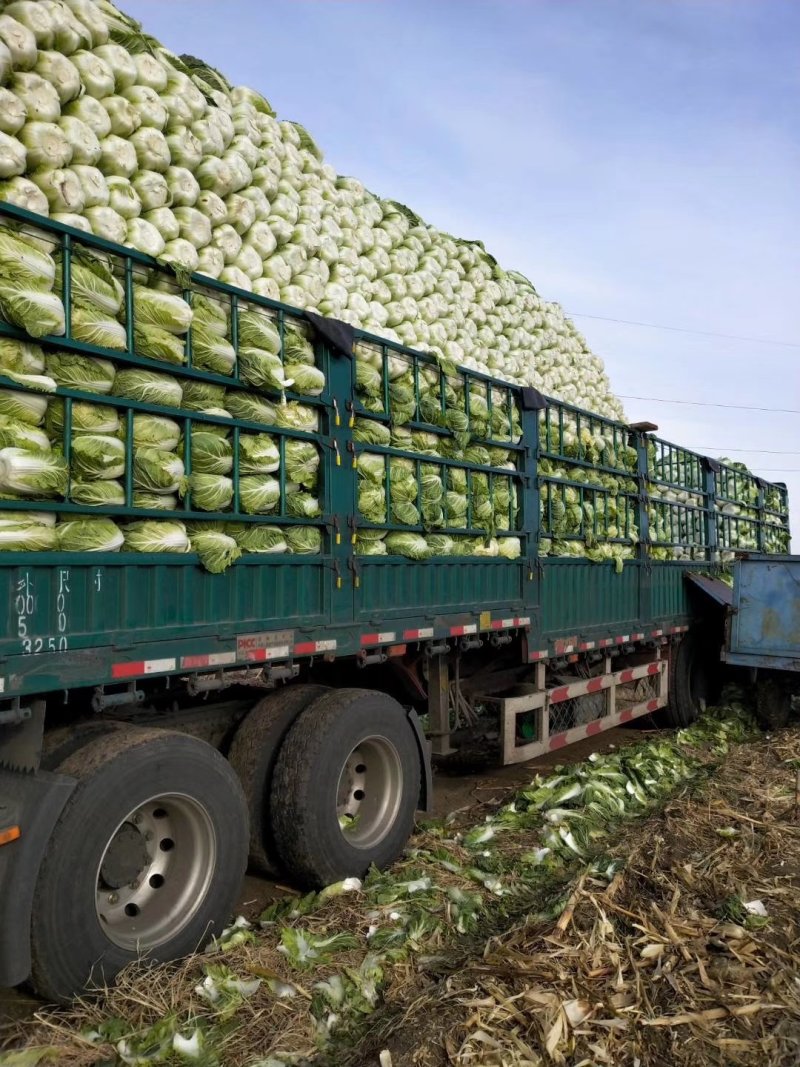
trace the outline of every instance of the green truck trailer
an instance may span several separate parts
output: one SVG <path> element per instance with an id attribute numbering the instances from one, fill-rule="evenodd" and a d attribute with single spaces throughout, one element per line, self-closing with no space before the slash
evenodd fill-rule
<path id="1" fill-rule="evenodd" d="M 281 529 L 270 551 L 248 551 L 215 574 L 195 552 L 133 552 L 127 535 L 121 551 L 0 551 L 6 618 L 0 643 L 0 986 L 30 980 L 43 995 L 60 999 L 109 978 L 139 953 L 161 961 L 191 952 L 228 921 L 246 865 L 315 887 L 390 862 L 402 851 L 417 811 L 431 805 L 431 763 L 482 737 L 504 763 L 526 760 L 659 710 L 675 725 L 688 723 L 712 695 L 723 622 L 686 576 L 717 572 L 739 547 L 786 552 L 788 528 L 786 489 L 660 440 L 651 425 L 623 425 L 466 369 L 439 366 L 429 356 L 199 276 L 178 277 L 146 256 L 1 204 L 2 224 L 46 243 L 61 265 L 58 283 L 66 312 L 64 335 L 37 338 L 45 353 L 102 358 L 119 368 L 164 372 L 181 384 L 204 382 L 226 388 L 230 402 L 256 392 L 240 361 L 240 322 L 252 310 L 270 317 L 280 337 L 306 335 L 326 385 L 316 397 L 260 388 L 275 415 L 237 418 L 226 408 L 189 408 L 59 385 L 55 394 L 68 481 L 56 494 L 0 499 L 0 515 L 21 510 L 63 527 L 74 518 L 101 513 L 127 531 L 131 522 L 213 523 L 225 530 Z M 201 299 L 222 306 L 235 361 L 226 376 L 197 363 L 192 327 L 185 335 L 180 364 L 142 355 L 135 321 L 137 285 L 144 279 L 196 306 Z M 97 506 L 74 499 L 78 414 L 99 403 L 117 411 L 124 451 L 118 503 Z M 136 419 L 146 413 L 178 424 L 188 491 L 171 514 L 136 495 Z M 76 267 L 95 258 L 110 268 L 124 291 L 125 348 L 106 349 L 76 336 Z M 193 434 L 214 432 L 230 443 L 230 501 L 218 511 L 199 506 L 192 476 Z M 267 432 L 278 451 L 276 501 L 257 512 L 247 503 L 242 439 Z M 287 478 L 286 453 L 297 440 L 312 444 L 319 461 L 313 479 L 318 509 L 307 507 L 305 488 Z M 28 395 L 25 379 L 3 371 L 0 390 Z M 0 322 L 0 339 L 31 340 L 14 322 Z M 399 470 L 412 511 L 398 507 Z M 378 509 L 363 507 L 366 480 Z"/>

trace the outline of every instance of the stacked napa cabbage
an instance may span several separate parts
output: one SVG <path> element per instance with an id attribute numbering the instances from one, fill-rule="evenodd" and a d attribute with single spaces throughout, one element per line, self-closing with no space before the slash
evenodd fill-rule
<path id="1" fill-rule="evenodd" d="M 360 342 L 356 347 L 356 393 L 365 413 L 356 418 L 353 433 L 357 448 L 359 524 L 356 535 L 356 552 L 362 555 L 402 555 L 416 559 L 453 555 L 500 556 L 513 559 L 521 556 L 517 455 L 512 447 L 521 441 L 521 420 L 513 392 L 481 382 L 451 367 L 447 374 L 436 364 L 388 353 L 385 362 L 380 346 Z M 372 451 L 370 447 L 401 450 L 406 456 Z M 387 530 L 387 526 L 413 528 Z"/>
<path id="2" fill-rule="evenodd" d="M 526 277 L 502 269 L 481 245 L 438 232 L 401 204 L 373 196 L 358 180 L 338 176 L 301 125 L 278 120 L 267 100 L 192 57 L 173 55 L 106 0 L 14 0 L 0 3 L 0 199 L 151 255 L 183 277 L 189 271 L 357 325 L 366 331 L 430 353 L 444 368 L 459 365 L 546 393 L 613 419 L 623 417 L 601 364 L 557 305 L 542 300 Z M 263 432 L 241 433 L 238 446 L 239 500 L 233 500 L 234 441 L 213 417 L 229 415 L 259 424 L 315 432 L 316 409 L 281 394 L 318 397 L 326 386 L 304 332 L 243 301 L 234 338 L 229 305 L 195 291 L 191 304 L 161 272 L 137 274 L 129 309 L 115 264 L 76 248 L 71 265 L 71 337 L 110 352 L 128 350 L 168 365 L 164 372 L 119 365 L 106 358 L 40 349 L 31 343 L 3 341 L 0 370 L 28 392 L 0 389 L 0 497 L 60 499 L 97 507 L 127 504 L 124 440 L 133 434 L 132 503 L 150 511 L 196 510 L 319 519 L 317 450 L 312 442 Z M 360 454 L 358 552 L 397 552 L 416 558 L 455 552 L 519 556 L 519 506 L 514 451 L 520 422 L 511 402 L 449 373 L 442 392 L 436 367 L 427 369 L 418 412 L 407 362 L 391 361 L 385 372 L 378 348 L 363 345 L 357 359 L 359 398 L 368 413 L 390 415 L 389 423 L 363 418 L 356 426 L 357 442 L 403 449 L 408 457 Z M 586 433 L 567 419 L 567 436 L 542 466 L 542 552 L 624 560 L 639 539 L 632 506 L 635 466 L 629 451 L 598 432 Z M 108 518 L 65 518 L 60 524 L 31 513 L 3 512 L 0 546 L 199 551 L 212 569 L 223 569 L 241 552 L 319 551 L 318 527 L 180 522 L 176 517 L 117 525 Z M 54 247 L 26 228 L 0 228 L 0 316 L 35 339 L 66 332 L 63 266 Z M 664 524 L 668 504 L 697 500 L 697 486 L 660 489 L 649 519 L 653 554 L 672 559 L 684 551 Z M 754 501 L 746 480 L 737 479 L 720 511 L 729 516 L 724 548 L 750 547 Z M 138 413 L 130 418 L 110 402 L 76 401 L 66 433 L 64 400 L 47 398 L 59 384 L 93 395 L 149 402 L 175 410 L 175 416 Z M 188 364 L 225 378 L 237 373 L 243 389 L 168 373 Z M 692 555 L 697 521 L 685 508 L 678 535 Z M 777 498 L 769 540 L 781 547 L 783 501 Z M 419 434 L 406 425 L 416 417 L 448 432 Z M 188 444 L 180 410 L 209 415 L 194 422 Z M 461 460 L 478 470 L 437 463 L 437 458 Z M 391 411 L 384 411 L 386 375 Z"/>
<path id="3" fill-rule="evenodd" d="M 220 73 L 194 59 L 173 55 L 105 0 L 15 0 L 0 7 L 0 197 L 180 266 L 299 307 L 312 309 L 496 377 L 537 388 L 611 417 L 622 415 L 599 360 L 558 306 L 541 299 L 524 276 L 501 269 L 479 242 L 460 241 L 429 226 L 401 204 L 373 196 L 358 180 L 337 176 L 306 131 L 295 123 L 278 121 L 267 100 L 249 88 L 233 87 Z M 60 311 L 49 287 L 25 288 L 48 308 L 47 332 L 58 333 Z"/>

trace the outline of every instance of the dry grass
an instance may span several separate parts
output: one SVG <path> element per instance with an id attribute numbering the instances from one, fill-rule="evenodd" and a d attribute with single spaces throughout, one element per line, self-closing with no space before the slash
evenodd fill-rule
<path id="1" fill-rule="evenodd" d="M 485 945 L 484 952 L 442 980 L 432 981 L 415 998 L 395 1003 L 392 1018 L 378 1038 L 393 1051 L 392 1067 L 534 1067 L 559 1063 L 573 1067 L 739 1067 L 796 1067 L 800 1060 L 800 830 L 795 763 L 800 757 L 800 735 L 797 731 L 734 750 L 716 777 L 696 794 L 673 799 L 660 814 L 629 828 L 614 849 L 627 863 L 608 885 L 580 877 L 558 923 L 528 918 Z M 763 924 L 742 910 L 741 904 L 761 900 L 768 914 Z M 350 1062 L 377 1063 L 373 1042 Z"/>
<path id="2" fill-rule="evenodd" d="M 530 886 L 511 860 L 535 842 L 531 829 L 500 835 L 494 852 L 508 895 L 496 897 L 467 873 L 477 857 L 439 828 L 418 832 L 407 857 L 363 892 L 335 897 L 302 917 L 285 919 L 245 943 L 171 966 L 130 968 L 101 999 L 78 1002 L 65 1011 L 46 1009 L 15 1035 L 17 1045 L 50 1047 L 59 1066 L 86 1067 L 116 1063 L 117 1037 L 155 1032 L 161 1022 L 187 1036 L 199 1025 L 209 1048 L 202 1067 L 248 1067 L 273 1055 L 283 1061 L 377 1067 L 381 1050 L 391 1049 L 393 1067 L 530 1067 L 554 1064 L 588 1067 L 679 1067 L 800 1064 L 800 830 L 792 759 L 800 759 L 800 731 L 778 737 L 732 748 L 714 779 L 682 790 L 659 814 L 624 826 L 604 845 L 626 864 L 608 885 L 584 873 L 552 872 L 544 883 Z M 356 974 L 375 947 L 367 932 L 391 929 L 393 910 L 411 906 L 420 933 L 382 948 L 374 1001 L 345 1009 L 331 1035 L 323 1026 L 336 1006 L 325 1001 L 317 983 Z M 241 979 L 261 978 L 261 987 L 224 1014 L 214 1009 L 194 992 L 209 966 L 221 964 Z M 285 925 L 319 937 L 348 931 L 356 941 L 306 967 L 295 965 L 278 947 Z M 479 919 L 459 936 L 449 892 L 481 893 Z M 762 929 L 748 929 L 739 905 L 755 899 L 763 900 L 769 919 Z M 423 876 L 432 877 L 433 889 L 397 902 L 396 885 Z M 82 1036 L 115 1018 L 120 1028 L 99 1042 Z M 291 984 L 292 996 L 276 996 L 276 982 Z M 154 1062 L 187 1063 L 168 1053 Z"/>

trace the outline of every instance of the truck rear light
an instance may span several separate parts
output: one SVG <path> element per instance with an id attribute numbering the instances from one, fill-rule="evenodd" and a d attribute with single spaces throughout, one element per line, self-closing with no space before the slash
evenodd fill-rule
<path id="1" fill-rule="evenodd" d="M 13 826 L 0 830 L 0 846 L 8 844 L 20 838 L 21 834 L 20 826 Z"/>

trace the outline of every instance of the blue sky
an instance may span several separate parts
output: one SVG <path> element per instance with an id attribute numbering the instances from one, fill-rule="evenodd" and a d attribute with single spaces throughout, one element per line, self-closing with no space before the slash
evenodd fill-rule
<path id="1" fill-rule="evenodd" d="M 339 172 L 358 176 L 373 192 L 402 201 L 442 230 L 483 241 L 505 267 L 523 271 L 546 297 L 561 301 L 605 362 L 617 394 L 800 410 L 800 4 L 789 0 L 309 0 L 123 0 L 122 7 L 169 47 L 205 58 L 235 82 L 260 89 L 282 116 L 304 123 Z M 767 478 L 786 481 L 793 496 L 794 527 L 800 531 L 800 416 L 626 400 L 628 417 L 658 422 L 662 436 L 686 445 L 742 459 Z M 632 320 L 759 339 L 739 341 L 602 322 L 582 315 Z M 779 456 L 745 449 L 780 450 Z"/>

